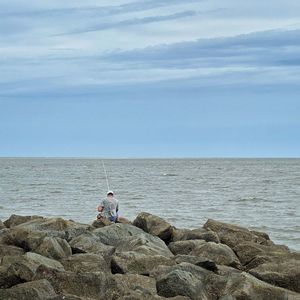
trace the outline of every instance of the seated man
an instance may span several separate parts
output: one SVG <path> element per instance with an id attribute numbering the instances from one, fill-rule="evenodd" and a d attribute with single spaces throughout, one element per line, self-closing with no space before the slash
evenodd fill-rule
<path id="1" fill-rule="evenodd" d="M 100 213 L 99 215 L 98 213 L 97 219 L 102 220 L 107 220 L 113 223 L 117 222 L 118 218 L 118 201 L 115 197 L 114 199 L 114 195 L 113 191 L 108 191 L 107 194 L 107 198 L 102 200 L 99 206 L 98 205 L 98 210 Z"/>

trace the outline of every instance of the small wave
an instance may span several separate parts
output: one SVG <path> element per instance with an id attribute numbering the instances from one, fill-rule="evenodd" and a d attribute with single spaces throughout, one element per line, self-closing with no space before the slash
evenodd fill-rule
<path id="1" fill-rule="evenodd" d="M 267 180 L 262 180 L 261 183 L 267 184 L 271 184 L 276 182 L 273 180 L 265 179 Z"/>
<path id="2" fill-rule="evenodd" d="M 173 173 L 163 173 L 163 176 L 172 177 L 179 176 L 177 174 Z"/>
<path id="3" fill-rule="evenodd" d="M 63 192 L 61 191 L 51 191 L 48 193 L 53 194 L 61 194 Z"/>

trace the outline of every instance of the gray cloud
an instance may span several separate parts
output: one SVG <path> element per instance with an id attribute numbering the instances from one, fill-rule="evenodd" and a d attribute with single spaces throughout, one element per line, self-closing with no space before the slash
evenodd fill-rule
<path id="1" fill-rule="evenodd" d="M 184 68 L 212 66 L 227 66 L 232 64 L 250 66 L 257 65 L 262 66 L 295 65 L 299 65 L 300 55 L 300 30 L 292 30 L 288 31 L 280 30 L 274 30 L 240 35 L 233 37 L 209 39 L 201 39 L 196 41 L 179 43 L 168 45 L 164 45 L 110 54 L 105 57 L 105 59 L 116 61 L 131 63 L 133 62 L 143 65 L 153 66 L 157 65 L 167 67 Z"/>

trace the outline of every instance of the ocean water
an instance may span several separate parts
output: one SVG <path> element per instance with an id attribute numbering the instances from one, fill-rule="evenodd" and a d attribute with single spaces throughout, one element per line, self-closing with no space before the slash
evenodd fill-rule
<path id="1" fill-rule="evenodd" d="M 132 220 L 142 210 L 161 216 L 178 228 L 196 228 L 201 226 L 210 218 L 243 226 L 268 233 L 273 241 L 289 246 L 293 250 L 300 251 L 300 159 L 113 159 L 104 160 L 109 180 L 110 188 L 114 190 L 119 201 L 121 215 Z M 96 208 L 101 198 L 106 196 L 107 187 L 101 159 L 16 159 L 0 158 L 0 219 L 5 221 L 11 214 L 53 216 L 59 216 L 85 223 L 91 223 L 97 215 Z"/>

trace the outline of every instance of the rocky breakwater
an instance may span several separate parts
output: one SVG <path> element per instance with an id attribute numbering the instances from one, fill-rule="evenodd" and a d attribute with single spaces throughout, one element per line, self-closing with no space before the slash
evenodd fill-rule
<path id="1" fill-rule="evenodd" d="M 82 224 L 59 218 L 45 218 L 38 216 L 21 216 L 13 215 L 7 220 L 0 224 L 0 300 L 40 300 L 137 299 L 156 299 L 243 300 L 292 300 L 300 299 L 300 253 L 294 253 L 284 246 L 274 244 L 265 233 L 253 231 L 237 226 L 223 223 L 209 219 L 201 229 L 178 229 L 159 217 L 146 213 L 140 213 L 133 222 L 125 222 L 106 226 L 97 220 L 91 225 Z"/>

